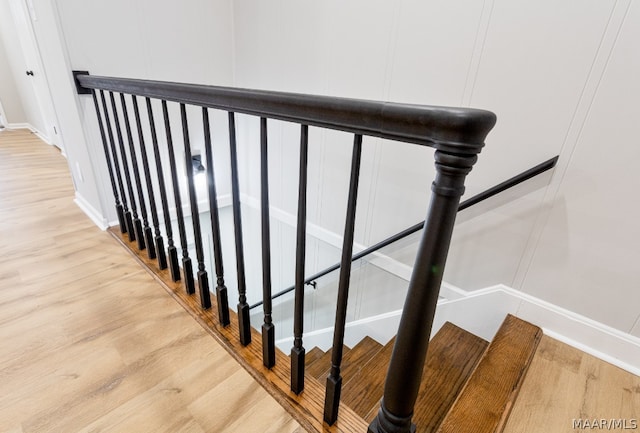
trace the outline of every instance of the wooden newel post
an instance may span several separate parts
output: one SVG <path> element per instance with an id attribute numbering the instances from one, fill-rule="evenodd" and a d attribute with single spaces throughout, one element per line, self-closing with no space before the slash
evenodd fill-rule
<path id="1" fill-rule="evenodd" d="M 404 433 L 415 432 L 415 426 L 411 420 L 420 384 L 437 302 L 445 264 L 460 198 L 464 191 L 464 181 L 477 159 L 475 153 L 460 155 L 436 150 L 435 155 L 437 174 L 432 186 L 433 192 L 425 224 L 425 229 L 419 248 L 386 378 L 383 398 L 377 417 L 369 426 L 368 433 Z"/>

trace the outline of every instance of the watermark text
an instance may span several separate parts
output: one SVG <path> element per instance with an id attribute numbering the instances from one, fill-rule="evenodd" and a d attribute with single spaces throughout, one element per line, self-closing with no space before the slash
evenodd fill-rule
<path id="1" fill-rule="evenodd" d="M 592 419 L 572 419 L 572 429 L 609 430 L 638 430 L 638 419 L 616 419 L 594 418 Z"/>

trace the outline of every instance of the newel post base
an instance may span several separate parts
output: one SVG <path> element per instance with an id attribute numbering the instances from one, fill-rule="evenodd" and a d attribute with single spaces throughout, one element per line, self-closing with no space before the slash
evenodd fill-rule
<path id="1" fill-rule="evenodd" d="M 384 401 L 383 401 L 379 410 L 378 415 L 368 427 L 368 433 L 416 433 L 416 425 L 411 422 L 411 415 L 403 418 L 395 416 L 387 412 L 384 408 Z"/>
<path id="2" fill-rule="evenodd" d="M 370 424 L 369 433 L 411 433 L 416 430 L 411 421 L 420 385 L 439 292 L 460 198 L 464 191 L 464 181 L 478 157 L 475 153 L 461 154 L 435 150 L 436 177 L 432 185 L 432 195 L 422 236 L 408 290 L 397 335 L 387 373 L 381 407 L 376 419 Z"/>

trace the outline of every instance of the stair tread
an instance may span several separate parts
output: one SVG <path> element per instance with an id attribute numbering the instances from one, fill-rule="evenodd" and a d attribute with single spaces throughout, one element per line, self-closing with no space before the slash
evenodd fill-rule
<path id="1" fill-rule="evenodd" d="M 322 357 L 323 356 L 325 352 L 317 346 L 313 348 L 308 352 L 306 352 L 305 357 L 305 366 L 307 367 L 318 359 Z"/>
<path id="2" fill-rule="evenodd" d="M 482 358 L 437 431 L 439 433 L 490 433 L 502 431 L 542 335 L 541 329 L 509 314 Z"/>
<path id="3" fill-rule="evenodd" d="M 343 356 L 341 371 L 341 375 L 343 379 L 343 387 L 347 385 L 367 363 L 374 359 L 383 347 L 380 343 L 368 336 L 366 336 L 355 346 L 350 350 L 348 354 Z"/>
<path id="4" fill-rule="evenodd" d="M 422 380 L 413 417 L 414 422 L 418 427 L 420 433 L 434 432 L 439 426 L 482 357 L 486 350 L 489 343 L 485 340 L 448 322 L 440 330 L 429 346 Z"/>
<path id="5" fill-rule="evenodd" d="M 376 357 L 367 363 L 354 375 L 347 386 L 343 387 L 341 397 L 341 401 L 348 406 L 357 414 L 364 418 L 381 399 L 388 365 L 395 341 L 395 337 L 378 352 Z"/>
<path id="6" fill-rule="evenodd" d="M 429 343 L 421 385 L 418 395 L 413 420 L 420 433 L 431 433 L 438 427 L 481 358 L 489 343 L 485 340 L 458 327 L 450 322 L 446 322 Z M 378 401 L 363 418 L 368 421 L 373 421 L 379 409 Z"/>
<path id="7" fill-rule="evenodd" d="M 311 363 L 305 367 L 305 373 L 313 377 L 323 383 L 326 378 L 326 374 L 330 368 L 331 362 L 332 350 L 328 349 L 322 356 Z M 343 347 L 343 357 L 347 355 L 350 350 L 348 347 Z"/>
<path id="8" fill-rule="evenodd" d="M 369 336 L 366 336 L 349 351 L 345 345 L 343 352 L 343 356 L 341 364 L 341 375 L 343 379 L 343 388 L 351 380 L 352 380 L 363 367 L 368 362 L 376 356 L 383 346 Z M 330 357 L 329 361 L 326 365 L 326 369 L 319 375 L 318 380 L 324 380 L 328 375 L 331 368 Z"/>

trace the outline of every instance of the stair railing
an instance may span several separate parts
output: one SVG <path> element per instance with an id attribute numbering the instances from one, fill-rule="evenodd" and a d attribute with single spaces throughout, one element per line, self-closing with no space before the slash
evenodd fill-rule
<path id="1" fill-rule="evenodd" d="M 78 92 L 92 95 L 94 102 L 121 232 L 152 256 L 151 239 L 142 180 L 144 175 L 156 237 L 153 249 L 160 268 L 169 265 L 173 281 L 182 279 L 187 293 L 196 295 L 195 284 L 187 240 L 168 103 L 179 103 L 191 216 L 196 248 L 198 294 L 202 310 L 211 308 L 207 272 L 203 258 L 203 244 L 192 170 L 187 105 L 202 107 L 206 165 L 217 284 L 215 294 L 221 326 L 229 325 L 227 292 L 224 280 L 213 166 L 212 140 L 208 116 L 210 108 L 228 112 L 232 195 L 239 299 L 237 305 L 240 343 L 245 346 L 252 344 L 246 290 L 237 156 L 235 112 L 260 117 L 263 300 L 263 363 L 267 369 L 275 365 L 271 302 L 267 133 L 269 118 L 300 124 L 300 167 L 295 287 L 294 344 L 291 351 L 291 390 L 299 395 L 304 388 L 304 365 L 303 326 L 307 156 L 309 126 L 343 131 L 354 134 L 350 180 L 342 253 L 330 374 L 327 378 L 323 420 L 331 425 L 337 421 L 342 382 L 341 367 L 353 244 L 360 164 L 364 135 L 435 148 L 436 173 L 423 236 L 420 244 L 385 383 L 384 395 L 378 415 L 368 428 L 371 433 L 400 433 L 415 430 L 411 418 L 419 387 L 437 300 L 456 215 L 466 176 L 471 170 L 496 119 L 494 114 L 485 110 L 412 105 L 341 98 L 144 80 L 91 76 L 85 71 L 74 71 Z M 177 248 L 172 237 L 164 172 L 168 161 L 182 253 L 182 274 L 178 265 Z M 137 98 L 145 98 L 157 177 L 151 180 Z M 158 228 L 153 188 L 147 186 L 155 181 L 160 195 L 168 244 L 168 264 L 165 258 L 164 242 Z M 160 151 L 151 100 L 161 100 L 167 156 Z M 126 94 L 133 104 L 138 143 L 134 141 Z M 125 148 L 122 130 L 123 120 L 130 151 Z M 139 171 L 137 155 L 143 152 L 143 172 Z M 138 195 L 134 193 L 131 170 Z M 112 133 L 115 126 L 118 147 Z M 107 93 L 112 106 L 106 104 Z"/>

